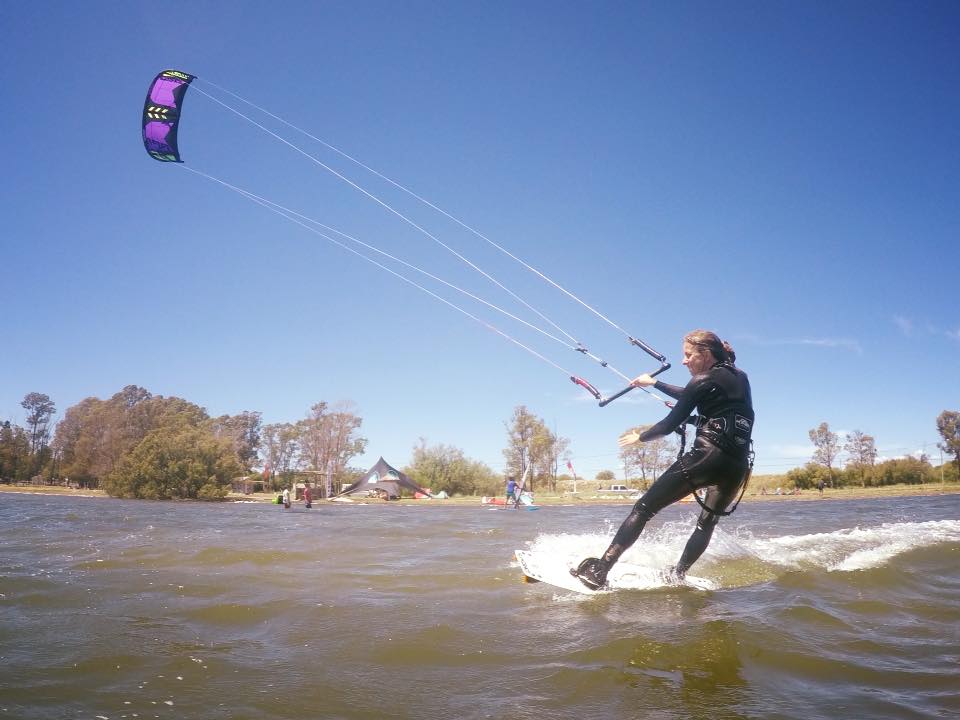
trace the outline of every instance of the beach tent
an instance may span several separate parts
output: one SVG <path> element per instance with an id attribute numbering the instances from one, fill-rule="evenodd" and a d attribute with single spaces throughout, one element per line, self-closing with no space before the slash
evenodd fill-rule
<path id="1" fill-rule="evenodd" d="M 430 493 L 413 482 L 408 476 L 389 465 L 381 456 L 376 464 L 366 472 L 365 476 L 342 491 L 338 497 L 354 494 L 364 493 L 385 496 L 389 499 L 399 498 L 405 488 L 411 495 L 421 494 L 429 496 Z"/>

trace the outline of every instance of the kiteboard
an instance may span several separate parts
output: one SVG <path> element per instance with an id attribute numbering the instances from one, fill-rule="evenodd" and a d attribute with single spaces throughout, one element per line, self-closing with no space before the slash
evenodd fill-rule
<path id="1" fill-rule="evenodd" d="M 522 493 L 518 500 L 484 496 L 481 499 L 481 504 L 489 506 L 489 509 L 507 509 L 512 510 L 516 509 L 535 510 L 539 510 L 540 506 L 534 504 L 532 497 L 529 493 Z"/>
<path id="2" fill-rule="evenodd" d="M 715 584 L 706 579 L 687 575 L 683 581 L 678 581 L 662 570 L 625 563 L 618 563 L 612 570 L 608 578 L 608 585 L 598 590 L 592 590 L 570 573 L 570 567 L 555 555 L 537 554 L 524 550 L 516 550 L 515 555 L 525 579 L 534 582 L 542 582 L 558 588 L 582 594 L 589 595 L 627 589 L 645 590 L 669 587 L 688 587 L 703 590 L 715 589 Z"/>
<path id="3" fill-rule="evenodd" d="M 578 579 L 570 574 L 569 569 L 563 564 L 555 561 L 549 562 L 550 558 L 546 556 L 535 555 L 528 551 L 516 550 L 515 555 L 525 579 L 528 581 L 541 582 L 566 590 L 589 595 L 605 591 L 603 590 L 592 590 L 586 586 Z"/>

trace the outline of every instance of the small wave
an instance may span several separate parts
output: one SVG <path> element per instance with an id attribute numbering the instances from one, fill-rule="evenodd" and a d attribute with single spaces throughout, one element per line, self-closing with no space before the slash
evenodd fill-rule
<path id="1" fill-rule="evenodd" d="M 717 587 L 731 588 L 773 580 L 785 570 L 822 569 L 829 571 L 856 571 L 881 567 L 897 556 L 910 551 L 943 543 L 960 542 L 960 521 L 941 521 L 886 523 L 875 527 L 843 529 L 825 533 L 768 537 L 756 537 L 749 530 L 742 528 L 734 532 L 715 531 L 712 543 L 696 569 Z M 649 528 L 623 556 L 611 573 L 611 583 L 617 586 L 647 588 L 664 585 L 653 580 L 676 563 L 690 534 L 689 524 L 680 522 L 668 522 L 657 528 Z M 573 567 L 586 557 L 599 557 L 608 546 L 611 535 L 606 532 L 581 534 L 542 534 L 529 544 L 530 553 L 550 558 L 551 563 Z"/>
<path id="2" fill-rule="evenodd" d="M 182 611 L 182 616 L 188 620 L 215 625 L 244 626 L 255 627 L 277 615 L 276 603 L 266 603 L 261 605 L 244 603 L 218 603 L 214 604 L 204 604 L 197 607 Z"/>
<path id="3" fill-rule="evenodd" d="M 287 551 L 281 556 L 274 550 L 262 550 L 244 547 L 229 547 L 215 546 L 202 548 L 193 554 L 193 561 L 202 565 L 222 566 L 240 564 L 250 564 L 262 566 L 270 566 L 275 565 L 282 560 L 286 563 L 301 562 L 310 562 L 313 558 L 312 554 L 302 551 Z"/>
<path id="4" fill-rule="evenodd" d="M 769 562 L 796 569 L 813 566 L 831 571 L 850 571 L 870 569 L 883 566 L 891 559 L 906 552 L 943 543 L 960 543 L 960 521 L 944 520 L 940 521 L 887 523 L 874 527 L 842 529 L 830 532 L 765 538 L 755 538 L 748 535 L 738 537 L 738 541 L 753 553 Z"/>

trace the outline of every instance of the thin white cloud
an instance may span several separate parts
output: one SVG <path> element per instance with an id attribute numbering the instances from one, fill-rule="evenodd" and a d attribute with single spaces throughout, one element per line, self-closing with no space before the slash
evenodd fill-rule
<path id="1" fill-rule="evenodd" d="M 758 345 L 771 346 L 793 346 L 798 345 L 814 347 L 835 348 L 843 349 L 862 354 L 863 350 L 858 340 L 850 338 L 806 337 L 771 339 L 763 339 L 756 336 L 748 335 L 739 338 Z"/>
<path id="2" fill-rule="evenodd" d="M 772 444 L 768 451 L 769 456 L 795 459 L 812 458 L 816 448 L 811 444 Z"/>
<path id="3" fill-rule="evenodd" d="M 911 318 L 900 315 L 894 315 L 892 318 L 893 322 L 904 336 L 909 337 L 914 337 L 919 331 L 928 336 L 945 337 L 951 340 L 960 341 L 960 328 L 952 329 L 943 329 L 929 321 L 915 321 Z"/>
<path id="4" fill-rule="evenodd" d="M 847 349 L 859 353 L 863 353 L 862 348 L 857 340 L 845 338 L 804 338 L 797 340 L 795 344 L 819 346 L 823 347 Z"/>
<path id="5" fill-rule="evenodd" d="M 914 326 L 911 319 L 901 315 L 893 315 L 892 320 L 904 336 L 909 337 L 913 335 Z"/>

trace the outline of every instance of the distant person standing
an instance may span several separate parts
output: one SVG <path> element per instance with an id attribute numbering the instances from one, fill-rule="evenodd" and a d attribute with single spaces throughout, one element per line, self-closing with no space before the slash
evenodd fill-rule
<path id="1" fill-rule="evenodd" d="M 823 479 L 821 478 L 818 483 L 817 486 L 819 493 L 820 496 L 822 496 L 824 492 L 825 483 Z"/>
<path id="2" fill-rule="evenodd" d="M 514 477 L 510 476 L 507 481 L 506 486 L 506 501 L 508 504 L 515 501 L 515 497 L 517 490 L 517 485 L 516 481 Z"/>
<path id="3" fill-rule="evenodd" d="M 283 504 L 285 509 L 289 509 L 291 507 L 290 502 L 290 493 L 288 488 L 284 488 L 282 494 Z"/>
<path id="4" fill-rule="evenodd" d="M 310 486 L 306 485 L 304 490 L 303 497 L 305 508 L 310 509 L 312 506 L 312 494 Z"/>

